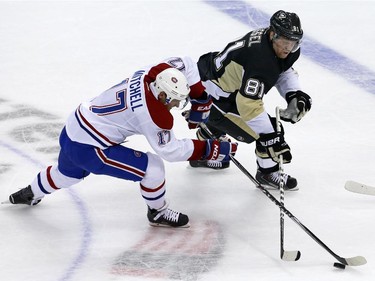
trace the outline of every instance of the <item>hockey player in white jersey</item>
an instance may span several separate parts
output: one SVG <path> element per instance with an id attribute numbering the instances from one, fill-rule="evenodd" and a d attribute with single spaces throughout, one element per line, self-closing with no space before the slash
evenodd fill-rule
<path id="1" fill-rule="evenodd" d="M 78 183 L 91 173 L 107 175 L 140 183 L 141 194 L 148 207 L 147 216 L 150 224 L 154 226 L 187 227 L 189 220 L 187 215 L 169 209 L 165 199 L 166 185 L 163 159 L 172 162 L 204 159 L 211 160 L 228 161 L 229 155 L 236 152 L 237 144 L 212 140 L 177 139 L 173 132 L 173 117 L 170 112 L 171 108 L 185 105 L 189 98 L 194 102 L 205 106 L 191 106 L 191 122 L 205 122 L 208 117 L 207 113 L 211 103 L 200 80 L 196 64 L 189 57 L 184 58 L 171 58 L 159 64 L 136 71 L 131 77 L 112 87 L 90 101 L 82 103 L 69 117 L 60 135 L 60 151 L 57 165 L 52 165 L 41 171 L 28 186 L 10 195 L 8 200 L 13 204 L 37 205 L 45 195 Z M 132 135 L 144 135 L 156 154 L 149 152 L 144 153 L 127 147 L 123 142 Z"/>

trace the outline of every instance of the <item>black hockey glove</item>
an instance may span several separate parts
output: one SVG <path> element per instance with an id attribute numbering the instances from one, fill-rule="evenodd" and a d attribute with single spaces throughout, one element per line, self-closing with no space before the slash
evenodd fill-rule
<path id="1" fill-rule="evenodd" d="M 292 158 L 289 145 L 285 142 L 284 137 L 282 133 L 273 132 L 273 133 L 264 134 L 260 134 L 260 136 L 256 144 L 256 154 L 262 158 L 265 158 L 265 153 L 269 157 L 275 162 L 279 162 L 279 155 L 283 155 L 283 163 L 290 163 Z"/>
<path id="2" fill-rule="evenodd" d="M 285 109 L 281 109 L 280 112 L 280 118 L 284 121 L 290 122 L 294 124 L 295 123 L 301 120 L 305 115 L 311 108 L 312 101 L 311 97 L 307 94 L 299 90 L 295 92 L 288 92 L 286 95 L 286 100 L 288 104 L 287 108 Z"/>

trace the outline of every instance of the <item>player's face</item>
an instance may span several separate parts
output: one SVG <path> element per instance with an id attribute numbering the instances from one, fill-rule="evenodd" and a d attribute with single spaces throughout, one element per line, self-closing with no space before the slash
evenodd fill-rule
<path id="1" fill-rule="evenodd" d="M 185 100 L 179 101 L 181 100 L 174 99 L 169 102 L 167 101 L 167 97 L 165 93 L 163 92 L 162 91 L 159 95 L 159 101 L 163 103 L 165 105 L 168 110 L 170 110 L 175 107 L 182 110 L 186 105 L 188 100 L 187 99 Z"/>
<path id="2" fill-rule="evenodd" d="M 273 44 L 273 48 L 278 58 L 284 59 L 288 56 L 291 51 L 295 50 L 296 44 L 298 44 L 298 42 L 297 41 L 289 40 L 281 36 L 276 36 L 278 37 L 273 37 L 273 41 L 272 39 Z"/>
<path id="3" fill-rule="evenodd" d="M 175 99 L 172 100 L 168 103 L 166 105 L 167 109 L 170 110 L 174 107 L 177 107 L 177 109 L 180 105 L 180 101 Z"/>

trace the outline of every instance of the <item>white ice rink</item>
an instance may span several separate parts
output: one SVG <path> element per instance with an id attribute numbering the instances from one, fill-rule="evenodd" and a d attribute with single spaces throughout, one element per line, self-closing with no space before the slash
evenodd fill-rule
<path id="1" fill-rule="evenodd" d="M 189 215 L 191 223 L 190 229 L 163 229 L 149 227 L 146 215 L 146 209 L 136 183 L 92 175 L 75 187 L 52 194 L 35 207 L 0 205 L 0 281 L 104 281 L 136 280 L 269 281 L 332 281 L 375 280 L 375 197 L 354 194 L 344 190 L 344 183 L 349 179 L 375 186 L 374 166 L 375 152 L 375 90 L 374 27 L 375 1 L 266 1 L 229 2 L 187 1 L 0 1 L 0 201 L 6 200 L 11 193 L 29 184 L 40 169 L 56 161 L 58 150 L 57 138 L 67 116 L 81 101 L 89 99 L 122 80 L 138 68 L 169 56 L 188 55 L 195 59 L 209 51 L 220 51 L 230 41 L 259 26 L 264 26 L 272 14 L 279 9 L 296 12 L 300 16 L 305 34 L 301 57 L 296 64 L 304 90 L 313 97 L 312 111 L 296 125 L 284 124 L 287 141 L 292 148 L 293 162 L 284 169 L 299 180 L 300 191 L 286 194 L 285 205 L 294 215 L 337 254 L 344 257 L 362 255 L 369 261 L 366 265 L 339 270 L 332 266 L 336 260 L 289 218 L 285 218 L 285 249 L 302 251 L 301 259 L 296 262 L 285 262 L 279 259 L 279 209 L 263 194 L 233 165 L 225 171 L 197 170 L 188 167 L 188 163 L 165 163 L 167 174 L 167 195 L 173 208 Z M 251 173 L 255 172 L 254 144 L 241 143 L 236 157 Z M 175 111 L 175 130 L 178 137 L 194 136 L 179 113 Z M 267 110 L 273 115 L 275 106 L 286 106 L 284 102 L 273 89 L 265 98 Z M 142 137 L 132 137 L 127 144 L 144 152 L 150 149 Z"/>

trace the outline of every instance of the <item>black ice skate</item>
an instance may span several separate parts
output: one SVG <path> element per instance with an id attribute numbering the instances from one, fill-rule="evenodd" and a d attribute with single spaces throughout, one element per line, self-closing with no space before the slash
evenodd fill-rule
<path id="1" fill-rule="evenodd" d="M 265 188 L 275 189 L 279 189 L 279 185 L 281 178 L 279 174 L 279 172 L 275 172 L 267 174 L 265 174 L 258 170 L 256 174 L 256 180 Z M 295 191 L 299 189 L 297 185 L 297 180 L 289 175 L 285 174 L 284 175 L 285 179 L 284 184 L 284 190 L 287 191 Z"/>
<path id="2" fill-rule="evenodd" d="M 190 226 L 188 223 L 189 219 L 187 215 L 172 210 L 168 208 L 168 204 L 165 204 L 163 207 L 157 210 L 155 209 L 150 209 L 148 206 L 148 211 L 147 215 L 149 222 L 150 226 L 174 227 L 179 227 L 186 228 Z"/>
<path id="3" fill-rule="evenodd" d="M 34 198 L 34 195 L 31 189 L 31 187 L 30 185 L 10 195 L 9 198 L 10 203 L 14 204 L 18 204 L 35 205 L 39 203 L 40 202 L 42 198 Z"/>
<path id="4" fill-rule="evenodd" d="M 192 160 L 190 161 L 189 162 L 190 166 L 196 168 L 204 167 L 205 168 L 209 168 L 217 170 L 225 169 L 229 167 L 230 166 L 230 162 L 229 161 L 225 162 L 210 160 Z"/>

